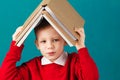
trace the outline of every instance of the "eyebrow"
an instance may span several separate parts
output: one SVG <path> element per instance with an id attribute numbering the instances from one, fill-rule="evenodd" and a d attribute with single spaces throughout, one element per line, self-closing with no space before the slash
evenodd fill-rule
<path id="1" fill-rule="evenodd" d="M 53 38 L 60 38 L 62 37 L 58 35 L 54 35 L 56 36 L 53 36 Z"/>

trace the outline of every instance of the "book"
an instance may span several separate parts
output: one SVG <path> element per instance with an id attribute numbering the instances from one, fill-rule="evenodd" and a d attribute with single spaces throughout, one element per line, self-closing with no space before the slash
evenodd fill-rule
<path id="1" fill-rule="evenodd" d="M 18 35 L 16 41 L 16 45 L 19 46 L 21 45 L 30 33 L 36 26 L 41 20 L 44 17 L 51 25 L 62 37 L 68 44 L 70 46 L 74 46 L 78 38 L 78 35 L 74 30 L 75 27 L 83 27 L 84 25 L 84 21 L 83 19 L 75 10 L 69 3 L 67 0 L 43 0 L 33 12 L 25 22 L 23 25 L 23 29 L 22 30 Z"/>

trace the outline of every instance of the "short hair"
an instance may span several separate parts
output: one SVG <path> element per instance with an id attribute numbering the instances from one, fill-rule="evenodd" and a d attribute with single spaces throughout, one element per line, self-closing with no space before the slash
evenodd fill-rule
<path id="1" fill-rule="evenodd" d="M 34 31 L 36 39 L 37 39 L 37 34 L 39 30 L 47 28 L 49 26 L 51 26 L 48 21 L 44 18 L 37 24 L 37 25 L 34 29 Z"/>

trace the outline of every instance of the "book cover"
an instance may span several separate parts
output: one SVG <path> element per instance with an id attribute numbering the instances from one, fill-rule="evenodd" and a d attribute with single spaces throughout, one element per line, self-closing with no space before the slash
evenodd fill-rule
<path id="1" fill-rule="evenodd" d="M 50 22 L 54 22 L 54 27 L 56 31 L 57 29 L 57 31 L 65 40 L 70 46 L 73 46 L 74 45 L 76 40 L 78 39 L 78 35 L 77 34 L 74 30 L 75 27 L 83 27 L 84 25 L 84 21 L 83 19 L 74 9 L 67 1 L 68 0 L 43 0 L 34 11 L 26 21 L 23 25 L 23 29 L 20 34 L 19 34 L 17 39 L 16 42 L 16 43 L 19 47 L 24 41 L 27 37 L 31 31 L 39 22 L 42 16 L 41 17 L 41 13 L 43 15 L 45 13 L 47 16 L 47 18 L 45 19 L 49 20 L 53 20 Z M 44 12 L 45 10 L 47 12 Z M 49 13 L 49 17 L 48 15 Z"/>

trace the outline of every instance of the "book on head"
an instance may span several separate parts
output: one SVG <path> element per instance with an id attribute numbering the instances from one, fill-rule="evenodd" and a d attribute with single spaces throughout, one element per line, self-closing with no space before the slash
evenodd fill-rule
<path id="1" fill-rule="evenodd" d="M 38 6 L 29 17 L 25 22 L 23 25 L 23 29 L 22 30 L 18 35 L 16 41 L 16 45 L 19 46 L 21 45 L 30 33 L 36 26 L 41 20 L 44 17 L 51 25 L 62 37 L 68 44 L 70 46 L 74 46 L 78 38 L 78 35 L 74 30 L 75 27 L 83 27 L 84 25 L 84 21 L 83 19 L 75 10 L 69 3 L 67 0 L 43 0 L 39 6 L 38 4 Z"/>

